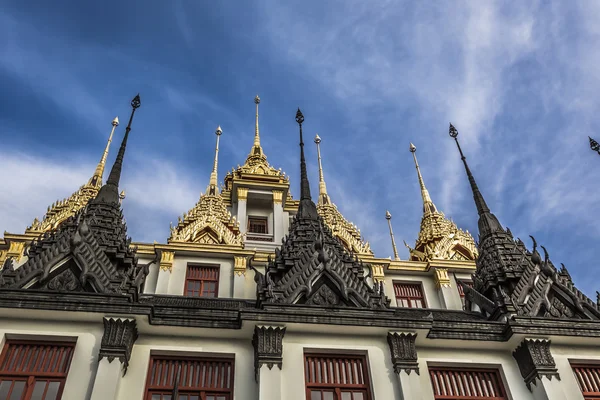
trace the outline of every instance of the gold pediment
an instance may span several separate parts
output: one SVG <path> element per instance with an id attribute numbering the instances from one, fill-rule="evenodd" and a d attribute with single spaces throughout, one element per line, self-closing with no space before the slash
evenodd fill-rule
<path id="1" fill-rule="evenodd" d="M 342 241 L 348 249 L 348 250 L 358 254 L 373 254 L 369 243 L 363 240 L 360 231 L 357 226 L 346 220 L 334 204 L 317 204 L 317 211 L 331 231 L 333 235 Z"/>

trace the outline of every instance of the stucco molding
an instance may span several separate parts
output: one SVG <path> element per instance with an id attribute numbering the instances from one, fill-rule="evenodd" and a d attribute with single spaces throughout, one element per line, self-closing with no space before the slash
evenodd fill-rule
<path id="1" fill-rule="evenodd" d="M 114 359 L 118 359 L 123 365 L 123 377 L 126 373 L 133 346 L 138 337 L 137 325 L 135 319 L 125 318 L 109 318 L 105 317 L 103 320 L 104 324 L 104 330 L 99 353 L 99 361 L 106 357 L 111 364 Z"/>
<path id="2" fill-rule="evenodd" d="M 283 356 L 283 339 L 286 329 L 285 327 L 277 326 L 255 326 L 253 338 L 254 355 L 255 359 L 255 373 L 256 381 L 259 381 L 260 370 L 263 365 L 267 365 L 270 370 L 276 365 L 280 369 L 282 368 Z"/>
<path id="3" fill-rule="evenodd" d="M 512 354 L 517 362 L 522 376 L 529 390 L 531 390 L 531 383 L 536 384 L 536 381 L 546 377 L 551 380 L 553 376 L 560 380 L 560 376 L 556 367 L 554 359 L 550 351 L 550 347 L 551 341 L 547 339 L 524 339 Z"/>
<path id="4" fill-rule="evenodd" d="M 403 371 L 410 375 L 410 373 L 414 371 L 419 376 L 419 370 L 417 353 L 415 343 L 415 341 L 417 334 L 413 332 L 388 332 L 387 339 L 389 345 L 391 357 L 395 373 L 399 374 Z"/>

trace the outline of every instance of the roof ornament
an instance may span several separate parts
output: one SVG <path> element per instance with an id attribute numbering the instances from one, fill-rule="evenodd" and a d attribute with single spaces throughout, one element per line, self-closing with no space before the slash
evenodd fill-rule
<path id="1" fill-rule="evenodd" d="M 394 260 L 399 261 L 400 259 L 397 249 L 393 232 L 391 222 L 392 215 L 391 214 L 387 209 L 385 217 L 388 223 L 388 224 L 391 240 L 394 256 Z"/>
<path id="2" fill-rule="evenodd" d="M 102 186 L 102 179 L 109 150 L 111 144 L 115 129 L 119 124 L 118 117 L 115 117 L 111 123 L 112 127 L 106 147 L 93 175 L 88 182 L 88 185 L 98 187 Z"/>
<path id="3" fill-rule="evenodd" d="M 417 172 L 423 203 L 423 208 L 424 214 L 437 212 L 436 206 L 434 204 L 431 199 L 428 191 L 425 186 L 424 181 L 422 177 L 419 165 L 416 156 L 416 146 L 411 142 L 409 149 L 413 156 Z"/>
<path id="4" fill-rule="evenodd" d="M 215 153 L 212 172 L 211 171 L 209 186 L 207 189 L 207 194 L 214 195 L 218 194 L 217 177 L 218 158 L 219 146 L 219 142 L 222 131 L 220 124 L 215 131 L 216 137 L 216 142 Z"/>
<path id="5" fill-rule="evenodd" d="M 260 147 L 259 123 L 259 108 L 260 98 L 257 94 L 254 99 L 254 102 L 256 105 L 255 130 L 254 145 L 254 147 Z"/>
<path id="6" fill-rule="evenodd" d="M 307 172 L 304 150 L 304 146 L 302 128 L 302 124 L 304 121 L 304 117 L 300 109 L 298 108 L 295 119 L 299 126 L 300 146 L 300 156 L 301 184 L 301 195 L 298 216 L 305 218 L 316 219 L 317 215 L 316 206 L 312 200 L 310 191 L 310 187 L 308 179 Z"/>
<path id="7" fill-rule="evenodd" d="M 317 147 L 318 160 L 319 174 L 319 197 L 318 204 L 330 204 L 331 202 L 329 197 L 327 193 L 326 184 L 325 184 L 323 171 L 321 159 L 320 147 L 321 139 L 317 133 L 314 140 Z"/>
<path id="8" fill-rule="evenodd" d="M 140 107 L 141 103 L 139 94 L 137 94 L 131 102 L 132 111 L 130 117 L 120 148 L 106 183 L 100 190 L 96 198 L 92 201 L 96 203 L 102 202 L 107 203 L 114 203 L 118 204 L 119 200 L 119 195 L 118 188 L 127 142 L 133 118 L 136 110 Z"/>
<path id="9" fill-rule="evenodd" d="M 600 156 L 600 145 L 597 141 L 592 138 L 588 136 L 590 145 L 590 148 L 594 151 L 596 151 Z"/>

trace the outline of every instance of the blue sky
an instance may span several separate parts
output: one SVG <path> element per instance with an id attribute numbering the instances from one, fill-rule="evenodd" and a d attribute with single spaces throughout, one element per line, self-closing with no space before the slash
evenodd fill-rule
<path id="1" fill-rule="evenodd" d="M 579 287 L 591 296 L 597 288 L 600 196 L 600 157 L 589 149 L 587 135 L 600 139 L 600 68 L 600 3 L 596 2 L 447 2 L 379 1 L 254 1 L 250 2 L 158 1 L 98 2 L 5 0 L 0 11 L 0 158 L 4 190 L 0 194 L 0 231 L 21 232 L 55 200 L 68 196 L 89 178 L 99 160 L 115 114 L 122 120 L 114 142 L 120 141 L 130 109 L 129 102 L 138 91 L 143 101 L 133 125 L 122 180 L 127 196 L 124 205 L 130 235 L 137 241 L 166 241 L 169 223 L 191 207 L 207 185 L 212 164 L 215 126 L 222 126 L 219 176 L 244 161 L 253 141 L 254 95 L 261 95 L 261 138 L 269 162 L 292 176 L 292 194 L 299 193 L 296 107 L 303 109 L 307 136 L 321 135 L 323 163 L 329 194 L 346 217 L 358 225 L 378 256 L 391 256 L 384 210 L 390 209 L 397 241 L 415 242 L 421 216 L 421 199 L 409 145 L 413 141 L 427 186 L 436 205 L 463 228 L 476 233 L 477 215 L 459 155 L 447 133 L 449 120 L 458 128 L 463 149 L 488 204 L 502 222 L 529 245 L 530 234 L 548 249 L 554 264 L 565 263 Z M 317 193 L 316 150 L 310 141 L 307 150 L 313 194 Z"/>

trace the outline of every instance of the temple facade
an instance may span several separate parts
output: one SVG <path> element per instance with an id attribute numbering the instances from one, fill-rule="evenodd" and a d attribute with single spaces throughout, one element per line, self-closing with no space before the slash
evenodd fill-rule
<path id="1" fill-rule="evenodd" d="M 213 166 L 207 188 L 172 225 L 163 243 L 137 243 L 128 236 L 121 205 L 125 193 L 119 189 L 120 176 L 127 173 L 126 145 L 136 139 L 133 117 L 144 118 L 139 95 L 131 101 L 131 114 L 108 178 L 102 181 L 109 148 L 119 121 L 114 119 L 106 148 L 90 180 L 65 200 L 56 202 L 20 233 L 5 233 L 0 242 L 0 400 L 114 399 L 119 400 L 388 400 L 475 400 L 563 400 L 600 398 L 600 307 L 577 289 L 565 266 L 555 267 L 546 249 L 532 238 L 528 246 L 502 226 L 485 201 L 458 141 L 458 131 L 450 124 L 449 135 L 455 140 L 470 184 L 478 217 L 478 241 L 439 211 L 426 187 L 414 144 L 410 144 L 423 206 L 419 234 L 405 261 L 399 255 L 392 227 L 393 204 L 381 217 L 387 220 L 393 257 L 374 254 L 358 227 L 346 219 L 328 194 L 323 165 L 335 147 L 316 135 L 317 160 L 305 160 L 304 115 L 298 109 L 294 120 L 300 136 L 298 198 L 293 197 L 290 188 L 295 179 L 269 163 L 260 140 L 258 95 L 255 99 L 254 139 L 244 164 L 228 171 L 219 186 L 219 141 L 224 132 L 216 128 Z M 306 162 L 318 163 L 319 196 L 312 196 Z"/>

